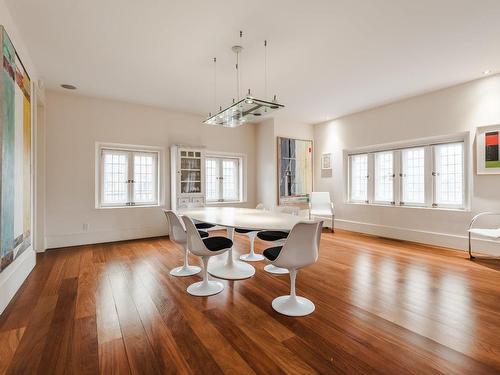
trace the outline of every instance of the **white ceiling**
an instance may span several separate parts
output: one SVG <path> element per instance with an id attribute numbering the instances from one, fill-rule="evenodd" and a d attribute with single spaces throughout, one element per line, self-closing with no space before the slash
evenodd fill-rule
<path id="1" fill-rule="evenodd" d="M 213 56 L 218 57 L 218 105 L 228 105 L 235 93 L 234 56 L 229 47 L 238 42 L 240 29 L 244 31 L 242 63 L 242 91 L 251 88 L 255 96 L 262 96 L 264 90 L 263 69 L 264 65 L 263 40 L 268 39 L 269 95 L 276 93 L 286 109 L 278 113 L 282 117 L 309 123 L 319 122 L 385 103 L 480 77 L 485 70 L 500 71 L 500 0 L 259 0 L 245 1 L 223 0 L 198 1 L 192 0 L 5 0 L 29 48 L 31 56 L 48 88 L 57 88 L 62 83 L 75 84 L 82 94 L 130 101 L 193 113 L 206 114 L 213 110 Z"/>

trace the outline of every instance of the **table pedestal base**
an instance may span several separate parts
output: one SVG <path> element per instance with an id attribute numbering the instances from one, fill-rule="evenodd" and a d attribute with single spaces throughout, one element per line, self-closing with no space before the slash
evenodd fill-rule
<path id="1" fill-rule="evenodd" d="M 230 280 L 234 280 L 245 279 L 251 277 L 255 274 L 255 268 L 249 264 L 243 262 L 238 260 L 233 259 L 233 253 L 232 248 L 227 251 L 227 258 L 224 262 L 214 258 L 212 263 L 211 261 L 208 266 L 208 272 L 213 276 L 218 278 Z M 228 237 L 233 240 L 234 232 L 234 228 L 227 228 Z"/>
<path id="2" fill-rule="evenodd" d="M 254 262 L 264 260 L 265 258 L 263 255 L 259 254 L 251 253 L 247 253 L 249 254 L 244 254 L 239 257 L 239 259 L 245 261 L 250 262 Z"/>

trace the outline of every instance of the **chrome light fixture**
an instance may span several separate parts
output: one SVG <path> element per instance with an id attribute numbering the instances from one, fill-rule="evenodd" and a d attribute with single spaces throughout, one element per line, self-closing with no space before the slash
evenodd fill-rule
<path id="1" fill-rule="evenodd" d="M 278 103 L 275 94 L 272 101 L 265 99 L 259 99 L 251 95 L 250 88 L 244 98 L 240 100 L 240 66 L 239 68 L 240 54 L 244 48 L 240 45 L 234 45 L 231 50 L 236 54 L 236 73 L 237 91 L 236 95 L 238 99 L 236 102 L 233 98 L 233 103 L 225 109 L 219 106 L 219 111 L 215 114 L 209 113 L 208 117 L 203 124 L 227 127 L 237 127 L 249 122 L 255 121 L 271 113 L 284 107 L 284 105 Z M 265 93 L 267 99 L 267 41 L 264 41 L 265 55 L 264 71 Z M 217 72 L 216 65 L 217 59 L 214 57 L 214 105 L 216 105 L 217 99 Z M 240 30 L 240 40 L 243 34 Z"/>
<path id="2" fill-rule="evenodd" d="M 256 120 L 263 116 L 267 115 L 272 112 L 284 107 L 285 106 L 274 101 L 271 102 L 255 98 L 251 96 L 246 96 L 246 97 L 206 119 L 203 124 L 214 125 L 218 125 L 226 127 L 236 127 Z"/>

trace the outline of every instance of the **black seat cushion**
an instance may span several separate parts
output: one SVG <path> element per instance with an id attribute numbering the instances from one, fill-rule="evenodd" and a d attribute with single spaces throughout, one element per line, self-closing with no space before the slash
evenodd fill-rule
<path id="1" fill-rule="evenodd" d="M 195 223 L 196 228 L 199 229 L 208 229 L 214 227 L 215 225 L 203 222 L 198 222 L 200 223 Z"/>
<path id="2" fill-rule="evenodd" d="M 237 228 L 236 227 L 235 232 L 243 234 L 252 232 L 256 232 L 258 230 L 250 229 Z"/>
<path id="3" fill-rule="evenodd" d="M 264 249 L 263 255 L 268 259 L 271 261 L 273 261 L 277 258 L 280 253 L 282 249 L 282 246 L 275 246 L 277 247 L 272 247 L 265 250 Z"/>
<path id="4" fill-rule="evenodd" d="M 214 237 L 210 237 L 203 239 L 203 241 L 206 247 L 211 251 L 218 251 L 223 249 L 227 249 L 231 247 L 232 247 L 233 243 L 230 239 L 225 237 L 220 236 L 216 236 Z"/>
<path id="5" fill-rule="evenodd" d="M 257 237 L 262 240 L 267 241 L 271 241 L 269 242 L 285 239 L 287 238 L 289 234 L 288 232 L 280 231 L 262 231 L 257 234 Z"/>
<path id="6" fill-rule="evenodd" d="M 199 233 L 201 238 L 204 238 L 209 237 L 209 233 L 205 231 L 199 230 L 198 231 Z"/>

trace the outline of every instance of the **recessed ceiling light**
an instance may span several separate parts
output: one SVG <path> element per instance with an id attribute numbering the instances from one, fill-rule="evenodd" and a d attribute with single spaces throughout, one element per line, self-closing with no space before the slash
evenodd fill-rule
<path id="1" fill-rule="evenodd" d="M 491 70 L 487 70 L 483 72 L 483 75 L 487 75 L 491 73 Z"/>
<path id="2" fill-rule="evenodd" d="M 61 84 L 61 87 L 68 90 L 75 90 L 77 89 L 76 86 L 69 84 Z"/>

